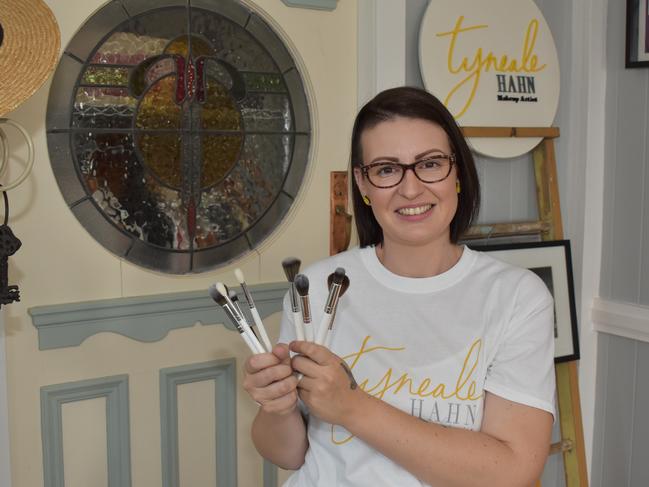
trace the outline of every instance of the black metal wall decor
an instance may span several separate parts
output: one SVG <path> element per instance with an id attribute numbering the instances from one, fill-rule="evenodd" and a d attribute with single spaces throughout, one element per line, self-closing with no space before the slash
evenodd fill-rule
<path id="1" fill-rule="evenodd" d="M 47 113 L 47 130 L 50 159 L 62 194 L 74 214 L 99 243 L 118 256 L 145 267 L 171 273 L 200 272 L 227 263 L 256 247 L 281 222 L 296 196 L 306 170 L 311 137 L 310 114 L 302 76 L 284 42 L 260 16 L 235 0 L 112 0 L 92 16 L 70 41 L 61 59 L 51 87 Z"/>
<path id="2" fill-rule="evenodd" d="M 10 227 L 8 226 L 9 210 L 8 196 L 6 191 L 2 191 L 5 209 L 4 223 L 0 227 L 0 306 L 11 303 L 16 301 L 20 301 L 19 289 L 17 285 L 9 285 L 8 280 L 8 257 L 12 255 L 21 247 L 22 243 L 14 234 Z"/>

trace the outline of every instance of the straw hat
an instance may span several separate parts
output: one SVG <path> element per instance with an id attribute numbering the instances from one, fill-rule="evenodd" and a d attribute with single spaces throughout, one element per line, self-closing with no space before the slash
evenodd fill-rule
<path id="1" fill-rule="evenodd" d="M 16 108 L 40 87 L 54 69 L 58 59 L 60 46 L 60 32 L 54 15 L 42 0 L 0 0 L 0 117 Z"/>

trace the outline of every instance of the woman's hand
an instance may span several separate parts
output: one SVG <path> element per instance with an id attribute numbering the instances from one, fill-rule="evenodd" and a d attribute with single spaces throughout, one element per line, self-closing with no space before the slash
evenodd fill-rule
<path id="1" fill-rule="evenodd" d="M 297 405 L 297 379 L 293 374 L 290 362 L 289 350 L 287 344 L 278 344 L 273 348 L 272 353 L 255 354 L 249 357 L 244 366 L 245 374 L 243 386 L 253 400 L 257 402 L 266 413 L 280 415 L 287 415 L 294 411 Z"/>
<path id="2" fill-rule="evenodd" d="M 345 418 L 349 416 L 358 402 L 359 395 L 364 394 L 355 381 L 351 371 L 345 361 L 324 347 L 311 342 L 295 341 L 290 344 L 290 350 L 299 354 L 292 359 L 292 369 L 304 375 L 298 385 L 299 395 L 309 409 L 309 413 L 329 423 L 342 425 Z"/>

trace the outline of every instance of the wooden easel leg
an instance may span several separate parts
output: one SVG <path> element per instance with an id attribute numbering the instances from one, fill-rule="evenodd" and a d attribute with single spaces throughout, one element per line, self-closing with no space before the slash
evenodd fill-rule
<path id="1" fill-rule="evenodd" d="M 566 487 L 588 487 L 588 482 L 582 421 L 576 362 L 572 361 L 555 365 L 557 388 L 557 398 L 562 440 L 571 442 L 573 447 L 563 451 L 563 456 L 565 475 Z"/>
<path id="2" fill-rule="evenodd" d="M 552 139 L 544 139 L 533 151 L 538 208 L 540 220 L 549 224 L 549 230 L 543 233 L 543 240 L 558 240 L 563 239 L 562 220 L 560 208 L 556 164 L 554 147 L 554 143 Z"/>

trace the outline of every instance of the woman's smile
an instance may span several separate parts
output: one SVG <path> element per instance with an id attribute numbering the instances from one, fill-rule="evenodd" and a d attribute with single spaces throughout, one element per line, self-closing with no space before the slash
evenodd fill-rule
<path id="1" fill-rule="evenodd" d="M 394 212 L 403 217 L 407 220 L 419 220 L 424 218 L 428 216 L 434 206 L 433 204 L 421 204 L 423 205 L 409 206 L 401 207 Z"/>

